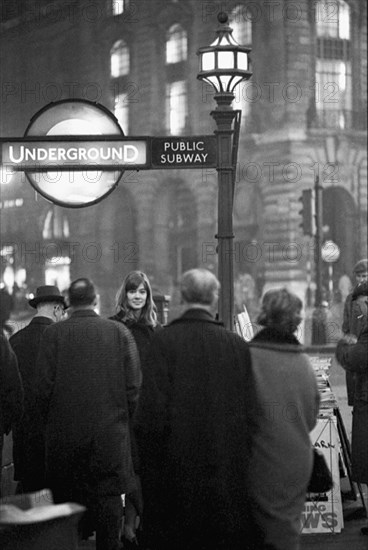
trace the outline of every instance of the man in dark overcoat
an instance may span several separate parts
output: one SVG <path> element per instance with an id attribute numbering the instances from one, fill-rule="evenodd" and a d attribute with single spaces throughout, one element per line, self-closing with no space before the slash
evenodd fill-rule
<path id="1" fill-rule="evenodd" d="M 362 283 L 368 280 L 368 259 L 360 259 L 353 268 L 354 279 L 355 278 L 353 291 L 347 296 L 344 306 L 343 315 L 342 331 L 346 338 L 352 343 L 356 343 L 357 340 L 364 327 L 364 320 L 357 300 L 353 298 L 355 289 Z M 356 381 L 356 373 L 346 370 L 346 382 L 348 402 L 350 406 L 354 406 L 354 392 Z"/>
<path id="2" fill-rule="evenodd" d="M 9 433 L 15 423 L 20 417 L 23 411 L 23 387 L 20 374 L 17 363 L 17 359 L 2 328 L 0 334 L 0 469 L 2 465 L 3 435 Z"/>
<path id="3" fill-rule="evenodd" d="M 248 521 L 247 482 L 247 465 L 249 457 L 249 443 L 252 427 L 251 417 L 253 385 L 250 370 L 250 355 L 247 343 L 236 334 L 225 329 L 212 315 L 218 299 L 219 282 L 212 273 L 204 269 L 194 269 L 184 273 L 181 284 L 181 296 L 186 310 L 183 315 L 155 334 L 151 345 L 135 422 L 135 427 L 140 453 L 144 507 L 143 516 L 143 539 L 151 550 L 232 549 L 251 547 L 251 528 Z"/>
<path id="4" fill-rule="evenodd" d="M 24 413 L 13 429 L 13 445 L 14 479 L 18 481 L 17 493 L 24 493 L 42 490 L 45 486 L 44 428 L 39 410 L 36 404 L 37 387 L 36 374 L 36 362 L 41 338 L 44 331 L 49 325 L 62 319 L 66 305 L 64 297 L 56 286 L 46 285 L 37 288 L 34 296 L 29 299 L 29 303 L 36 311 L 35 315 L 27 326 L 13 334 L 10 338 L 11 345 L 17 357 L 24 388 Z"/>
<path id="5" fill-rule="evenodd" d="M 38 361 L 40 398 L 46 421 L 46 479 L 56 502 L 73 501 L 86 505 L 96 527 L 96 550 L 116 550 L 120 548 L 119 539 L 122 515 L 121 495 L 135 489 L 135 480 L 131 457 L 128 421 L 136 406 L 141 380 L 141 373 L 137 349 L 132 336 L 121 323 L 101 318 L 95 311 L 97 300 L 95 287 L 89 279 L 81 278 L 71 283 L 68 294 L 71 313 L 66 321 L 49 326 L 45 331 L 41 343 Z"/>

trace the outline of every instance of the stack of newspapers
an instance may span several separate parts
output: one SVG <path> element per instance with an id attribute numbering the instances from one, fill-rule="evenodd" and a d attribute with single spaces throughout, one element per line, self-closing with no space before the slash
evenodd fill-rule
<path id="1" fill-rule="evenodd" d="M 337 407 L 337 401 L 335 396 L 330 386 L 329 379 L 329 373 L 332 361 L 332 357 L 325 357 L 317 355 L 315 356 L 310 355 L 309 358 L 312 364 L 316 377 L 321 400 L 320 403 L 320 409 L 333 409 Z"/>

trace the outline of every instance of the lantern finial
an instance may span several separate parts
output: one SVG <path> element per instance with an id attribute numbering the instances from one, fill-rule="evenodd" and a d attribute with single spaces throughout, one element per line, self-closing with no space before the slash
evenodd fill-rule
<path id="1" fill-rule="evenodd" d="M 217 17 L 219 23 L 224 24 L 228 22 L 228 16 L 226 12 L 220 12 Z"/>

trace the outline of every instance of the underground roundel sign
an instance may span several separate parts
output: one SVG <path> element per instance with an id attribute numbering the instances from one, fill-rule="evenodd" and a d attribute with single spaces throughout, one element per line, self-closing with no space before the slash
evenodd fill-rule
<path id="1" fill-rule="evenodd" d="M 39 167 L 39 171 L 24 170 L 31 185 L 43 196 L 57 205 L 72 207 L 84 207 L 98 202 L 108 195 L 117 185 L 123 173 L 122 168 L 113 170 L 109 166 L 105 171 L 101 165 L 107 164 L 110 157 L 114 161 L 113 157 L 116 147 L 108 146 L 107 136 L 123 136 L 123 132 L 115 117 L 104 106 L 84 100 L 64 100 L 50 104 L 39 111 L 32 119 L 25 132 L 26 142 L 18 145 L 17 149 L 12 152 L 12 162 L 17 161 L 26 168 L 28 160 Z M 128 158 L 136 154 L 135 150 L 125 146 L 123 153 Z M 44 144 L 39 142 L 41 136 L 48 137 Z M 32 137 L 36 139 L 32 147 Z"/>

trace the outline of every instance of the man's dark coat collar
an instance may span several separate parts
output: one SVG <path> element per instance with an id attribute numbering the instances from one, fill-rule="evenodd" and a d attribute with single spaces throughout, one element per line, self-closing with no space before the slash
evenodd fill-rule
<path id="1" fill-rule="evenodd" d="M 99 317 L 99 315 L 92 309 L 78 309 L 73 311 L 72 312 L 70 318 L 79 317 Z"/>
<path id="2" fill-rule="evenodd" d="M 219 326 L 223 326 L 223 323 L 218 321 L 214 319 L 211 313 L 204 309 L 200 308 L 190 308 L 183 313 L 183 315 L 176 319 L 175 319 L 167 325 L 170 326 L 177 323 L 197 321 L 203 322 L 207 322 L 215 324 Z"/>
<path id="3" fill-rule="evenodd" d="M 31 319 L 30 324 L 47 325 L 53 324 L 54 322 L 51 318 L 43 316 L 36 316 Z"/>
<path id="4" fill-rule="evenodd" d="M 304 351 L 304 348 L 294 334 L 272 327 L 272 328 L 267 327 L 259 331 L 254 337 L 250 343 L 251 347 L 259 347 L 300 353 Z"/>

